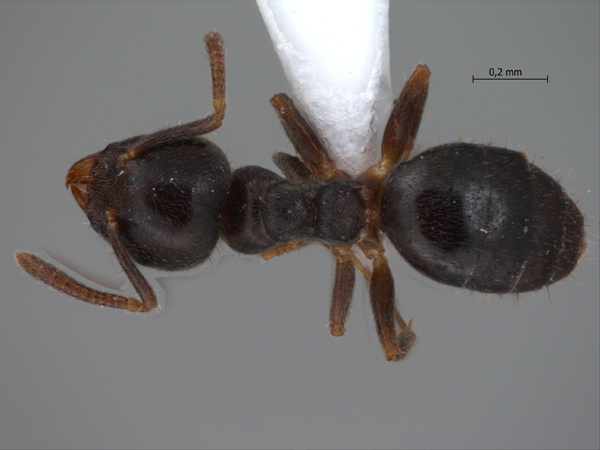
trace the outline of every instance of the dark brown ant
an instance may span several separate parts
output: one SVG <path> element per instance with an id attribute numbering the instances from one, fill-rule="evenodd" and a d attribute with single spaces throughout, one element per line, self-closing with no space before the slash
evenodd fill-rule
<path id="1" fill-rule="evenodd" d="M 527 161 L 523 153 L 496 147 L 463 143 L 446 144 L 428 150 L 409 160 L 426 102 L 430 72 L 425 65 L 417 65 L 396 102 L 384 134 L 381 161 L 355 180 L 337 169 L 314 132 L 285 93 L 270 99 L 288 136 L 300 158 L 279 152 L 272 158 L 287 179 L 261 167 L 245 166 L 231 174 L 222 150 L 200 136 L 219 127 L 225 112 L 223 46 L 219 34 L 209 33 L 205 39 L 212 64 L 214 113 L 205 119 L 149 135 L 126 139 L 76 163 L 67 174 L 67 183 L 95 230 L 110 241 L 120 262 L 142 301 L 92 290 L 35 256 L 17 251 L 17 262 L 33 277 L 69 295 L 88 302 L 135 311 L 149 311 L 157 306 L 154 293 L 133 262 L 163 269 L 182 269 L 201 263 L 210 255 L 220 234 L 232 249 L 242 253 L 261 253 L 266 260 L 317 241 L 325 244 L 337 258 L 330 318 L 330 334 L 342 336 L 354 289 L 356 267 L 369 282 L 369 292 L 379 338 L 387 360 L 403 360 L 416 340 L 411 321 L 405 322 L 394 305 L 394 283 L 384 252 L 383 238 L 385 234 L 409 263 L 426 276 L 445 284 L 488 293 L 517 293 L 540 289 L 571 274 L 586 247 L 582 213 L 554 179 Z M 355 252 L 358 248 L 372 264 L 372 272 L 364 266 Z"/>

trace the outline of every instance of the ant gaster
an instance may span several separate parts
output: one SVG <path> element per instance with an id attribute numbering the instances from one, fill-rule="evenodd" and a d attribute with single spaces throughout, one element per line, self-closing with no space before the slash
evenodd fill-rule
<path id="1" fill-rule="evenodd" d="M 67 176 L 67 184 L 96 231 L 109 240 L 120 263 L 142 300 L 94 291 L 32 254 L 17 251 L 16 261 L 33 277 L 67 294 L 87 302 L 135 311 L 148 311 L 156 308 L 156 296 L 133 262 L 162 269 L 184 269 L 201 263 L 211 254 L 220 233 L 229 246 L 240 253 L 261 253 L 266 260 L 314 242 L 321 242 L 337 257 L 329 326 L 332 335 L 343 336 L 355 282 L 355 267 L 369 282 L 369 293 L 379 338 L 387 360 L 403 360 L 416 340 L 411 321 L 405 322 L 394 305 L 395 293 L 393 279 L 383 250 L 384 233 L 407 261 L 424 275 L 442 283 L 488 293 L 516 293 L 540 289 L 571 274 L 586 247 L 582 214 L 557 181 L 527 161 L 521 152 L 483 145 L 456 143 L 434 147 L 409 160 L 426 102 L 430 73 L 425 65 L 417 65 L 393 108 L 383 139 L 381 161 L 355 180 L 335 167 L 317 136 L 286 94 L 278 94 L 270 100 L 299 157 L 277 152 L 273 159 L 286 178 L 260 167 L 246 166 L 231 173 L 225 155 L 216 145 L 199 136 L 219 128 L 225 112 L 223 43 L 218 33 L 209 33 L 204 40 L 211 60 L 214 113 L 204 119 L 109 145 L 106 149 L 74 164 Z M 355 253 L 358 248 L 372 263 L 372 271 L 366 268 Z"/>

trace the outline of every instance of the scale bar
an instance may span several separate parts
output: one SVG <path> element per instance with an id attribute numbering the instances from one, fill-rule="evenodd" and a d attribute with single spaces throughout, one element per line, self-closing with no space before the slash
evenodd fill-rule
<path id="1" fill-rule="evenodd" d="M 473 84 L 475 80 L 545 80 L 548 84 L 549 82 L 549 75 L 544 78 L 525 78 L 527 77 L 511 78 L 498 77 L 492 78 L 478 78 L 473 75 L 472 78 L 472 82 Z"/>

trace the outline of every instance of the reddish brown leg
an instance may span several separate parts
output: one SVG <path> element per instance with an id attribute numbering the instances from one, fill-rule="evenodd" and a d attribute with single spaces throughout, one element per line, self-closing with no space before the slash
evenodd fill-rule
<path id="1" fill-rule="evenodd" d="M 419 64 L 408 79 L 399 97 L 395 102 L 394 107 L 385 130 L 382 146 L 382 159 L 379 165 L 374 166 L 363 176 L 365 183 L 371 186 L 376 190 L 381 183 L 399 162 L 407 160 L 411 154 L 419 127 L 427 97 L 430 73 L 427 66 Z"/>
<path id="2" fill-rule="evenodd" d="M 345 334 L 345 326 L 353 294 L 355 283 L 355 269 L 350 254 L 350 245 L 342 246 L 329 247 L 332 252 L 336 255 L 336 265 L 332 301 L 330 311 L 330 321 L 329 325 L 330 333 L 334 336 L 341 336 Z"/>
<path id="3" fill-rule="evenodd" d="M 407 160 L 413 148 L 415 139 L 418 131 L 428 93 L 429 78 L 431 73 L 426 65 L 418 64 L 408 79 L 395 105 L 385 130 L 382 146 L 382 159 L 393 166 L 398 162 Z"/>
<path id="4" fill-rule="evenodd" d="M 347 178 L 347 176 L 340 171 L 336 169 L 334 164 L 328 157 L 317 136 L 310 126 L 301 115 L 294 105 L 292 100 L 285 93 L 281 93 L 274 96 L 270 101 L 276 112 L 280 120 L 285 132 L 301 159 L 319 179 Z"/>
<path id="5" fill-rule="evenodd" d="M 311 181 L 315 178 L 309 168 L 298 158 L 286 153 L 278 152 L 273 155 L 272 159 L 275 164 L 282 172 L 288 180 L 297 182 L 304 181 Z"/>
<path id="6" fill-rule="evenodd" d="M 416 334 L 412 330 L 412 326 L 413 322 L 412 319 L 406 324 L 399 312 L 395 307 L 394 312 L 395 318 L 401 330 L 398 336 L 398 341 L 401 352 L 400 360 L 407 356 L 410 350 L 416 343 L 417 339 Z"/>
<path id="7" fill-rule="evenodd" d="M 401 359 L 401 353 L 396 334 L 394 316 L 394 300 L 395 296 L 393 279 L 385 257 L 379 256 L 373 260 L 373 269 L 369 283 L 369 293 L 377 331 L 386 359 L 395 361 Z"/>
<path id="8" fill-rule="evenodd" d="M 369 288 L 370 298 L 378 334 L 386 359 L 397 361 L 405 358 L 416 341 L 416 336 L 412 329 L 412 319 L 407 325 L 395 306 L 395 294 L 393 278 L 387 260 L 384 255 L 384 248 L 377 239 L 378 235 L 374 235 L 359 244 L 365 255 L 373 261 L 373 270 L 370 274 L 366 269 L 363 273 L 369 276 Z M 400 329 L 400 333 L 396 335 L 395 321 Z"/>
<path id="9" fill-rule="evenodd" d="M 154 291 L 125 250 L 123 246 L 115 214 L 111 211 L 107 211 L 109 240 L 117 258 L 125 273 L 132 283 L 140 298 L 143 305 L 140 312 L 146 312 L 157 308 L 157 300 Z"/>
<path id="10" fill-rule="evenodd" d="M 219 33 L 215 32 L 210 32 L 204 38 L 206 50 L 209 56 L 211 69 L 212 81 L 213 103 L 214 112 L 205 118 L 163 130 L 150 135 L 142 139 L 128 150 L 120 159 L 125 160 L 136 158 L 146 150 L 179 138 L 206 134 L 213 131 L 221 126 L 226 110 L 225 87 L 225 72 L 224 49 L 223 39 Z"/>
<path id="11" fill-rule="evenodd" d="M 289 252 L 299 249 L 309 244 L 308 242 L 300 241 L 287 241 L 287 242 L 271 248 L 261 253 L 261 255 L 265 261 L 282 255 Z"/>

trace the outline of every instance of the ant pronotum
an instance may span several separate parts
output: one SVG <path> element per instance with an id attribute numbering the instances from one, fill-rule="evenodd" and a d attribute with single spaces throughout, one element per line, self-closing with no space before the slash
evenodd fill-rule
<path id="1" fill-rule="evenodd" d="M 405 259 L 424 275 L 442 283 L 488 293 L 516 293 L 540 289 L 571 274 L 586 247 L 582 213 L 557 182 L 528 161 L 522 153 L 501 148 L 464 143 L 447 144 L 432 148 L 409 160 L 426 102 L 430 72 L 425 65 L 417 65 L 395 104 L 384 134 L 381 161 L 355 180 L 334 167 L 318 137 L 284 93 L 270 99 L 299 157 L 277 152 L 273 159 L 287 179 L 257 166 L 242 167 L 231 174 L 227 159 L 217 146 L 200 136 L 219 128 L 225 112 L 223 39 L 215 32 L 204 37 L 212 71 L 214 113 L 201 120 L 112 144 L 72 165 L 66 182 L 94 229 L 110 242 L 117 258 L 142 300 L 92 290 L 34 255 L 20 251 L 15 254 L 18 263 L 35 278 L 64 293 L 90 303 L 141 312 L 151 311 L 157 304 L 155 294 L 134 263 L 162 269 L 177 270 L 200 264 L 210 256 L 220 234 L 232 249 L 242 253 L 261 253 L 266 260 L 317 241 L 325 244 L 337 258 L 330 316 L 330 333 L 343 336 L 355 282 L 355 267 L 369 280 L 369 292 L 379 338 L 387 360 L 404 359 L 416 339 L 411 323 L 405 322 L 394 305 L 394 282 L 384 253 L 383 238 L 385 233 Z M 372 271 L 366 269 L 354 252 L 358 249 L 372 262 Z"/>

